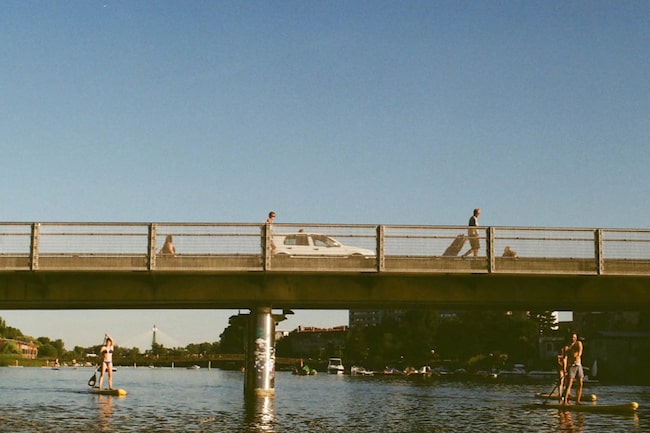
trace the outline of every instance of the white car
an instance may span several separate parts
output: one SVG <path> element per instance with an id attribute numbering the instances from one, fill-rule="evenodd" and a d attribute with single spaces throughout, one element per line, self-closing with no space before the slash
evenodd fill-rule
<path id="1" fill-rule="evenodd" d="M 327 235 L 312 233 L 299 232 L 292 234 L 273 234 L 273 242 L 275 246 L 275 253 L 280 255 L 299 256 L 328 256 L 347 257 L 351 256 L 366 257 L 376 257 L 375 251 L 356 247 L 343 245 L 335 239 Z"/>

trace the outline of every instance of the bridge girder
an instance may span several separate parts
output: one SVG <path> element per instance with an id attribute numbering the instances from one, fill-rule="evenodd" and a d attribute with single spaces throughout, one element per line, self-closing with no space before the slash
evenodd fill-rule
<path id="1" fill-rule="evenodd" d="M 53 309 L 248 309 L 260 306 L 293 309 L 348 309 L 352 308 L 387 309 L 403 308 L 537 310 L 605 311 L 628 311 L 650 308 L 650 276 L 609 276 L 513 274 L 432 274 L 253 272 L 223 273 L 153 272 L 16 272 L 0 274 L 0 310 Z"/>

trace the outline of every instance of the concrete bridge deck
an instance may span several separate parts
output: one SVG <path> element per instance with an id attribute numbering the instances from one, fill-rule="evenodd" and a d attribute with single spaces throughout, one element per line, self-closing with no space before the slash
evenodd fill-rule
<path id="1" fill-rule="evenodd" d="M 260 224 L 137 223 L 0 223 L 0 309 L 85 309 L 250 308 L 254 307 L 336 309 L 361 308 L 411 308 L 424 307 L 467 309 L 477 308 L 576 310 L 636 310 L 650 307 L 650 230 L 512 227 L 480 227 L 480 256 L 464 258 L 448 252 L 448 247 L 458 236 L 467 234 L 466 226 L 430 226 L 275 224 L 271 227 Z M 274 254 L 271 247 L 280 234 L 319 233 L 335 237 L 341 244 L 372 250 L 373 255 L 342 257 L 334 256 L 335 250 L 321 249 L 315 256 Z M 172 235 L 177 254 L 173 256 L 158 254 L 167 235 Z M 517 252 L 518 258 L 502 256 L 506 245 Z M 461 254 L 470 246 L 466 242 Z"/>

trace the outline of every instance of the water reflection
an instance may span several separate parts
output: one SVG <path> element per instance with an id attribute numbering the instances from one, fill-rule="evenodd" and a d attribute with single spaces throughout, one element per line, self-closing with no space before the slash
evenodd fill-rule
<path id="1" fill-rule="evenodd" d="M 559 429 L 561 432 L 572 433 L 579 433 L 583 431 L 584 427 L 584 417 L 582 413 L 572 413 L 566 410 L 558 410 L 559 416 L 559 420 L 560 424 Z"/>
<path id="2" fill-rule="evenodd" d="M 251 397 L 245 397 L 244 403 L 245 409 L 245 419 L 248 426 L 255 431 L 274 431 L 274 398 L 266 396 L 267 397 L 249 396 Z"/>
<path id="3" fill-rule="evenodd" d="M 98 427 L 99 431 L 103 432 L 107 432 L 112 431 L 111 420 L 113 412 L 112 403 L 112 396 L 97 395 L 98 419 Z"/>

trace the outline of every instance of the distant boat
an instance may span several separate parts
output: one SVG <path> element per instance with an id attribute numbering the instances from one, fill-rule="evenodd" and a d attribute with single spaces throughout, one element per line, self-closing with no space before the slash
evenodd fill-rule
<path id="1" fill-rule="evenodd" d="M 307 365 L 305 365 L 301 367 L 295 366 L 292 370 L 292 374 L 296 375 L 305 376 L 317 375 L 317 370 L 311 368 Z"/>
<path id="2" fill-rule="evenodd" d="M 365 367 L 359 366 L 352 366 L 350 372 L 351 375 L 355 376 L 359 375 L 360 376 L 373 376 L 375 372 L 366 369 Z"/>
<path id="3" fill-rule="evenodd" d="M 554 370 L 533 370 L 527 373 L 527 378 L 529 379 L 539 381 L 550 382 L 557 381 L 559 377 L 559 372 Z"/>
<path id="4" fill-rule="evenodd" d="M 327 370 L 329 374 L 344 374 L 344 367 L 341 358 L 329 358 L 328 367 L 327 365 Z"/>
<path id="5" fill-rule="evenodd" d="M 188 366 L 187 369 L 190 370 L 196 370 L 200 369 L 200 366 L 198 365 L 191 365 L 193 366 Z"/>

